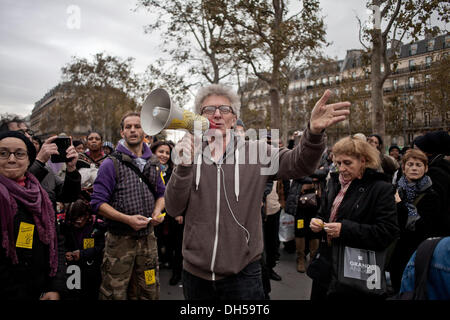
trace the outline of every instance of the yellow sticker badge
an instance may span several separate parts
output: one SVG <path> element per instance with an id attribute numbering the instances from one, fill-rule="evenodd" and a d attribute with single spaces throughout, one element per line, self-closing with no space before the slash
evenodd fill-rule
<path id="1" fill-rule="evenodd" d="M 155 284 L 156 280 L 155 275 L 155 269 L 149 269 L 151 270 L 146 270 L 144 271 L 145 275 L 145 279 L 146 285 L 150 285 Z"/>
<path id="2" fill-rule="evenodd" d="M 28 249 L 32 249 L 33 242 L 34 226 L 34 225 L 25 222 L 21 222 L 19 228 L 19 232 L 16 243 L 16 247 L 24 248 Z"/>
<path id="3" fill-rule="evenodd" d="M 303 219 L 299 219 L 298 221 L 297 219 L 297 229 L 301 229 L 304 228 L 304 221 Z"/>
<path id="4" fill-rule="evenodd" d="M 83 248 L 84 250 L 92 248 L 94 248 L 94 238 L 84 238 L 83 241 Z"/>

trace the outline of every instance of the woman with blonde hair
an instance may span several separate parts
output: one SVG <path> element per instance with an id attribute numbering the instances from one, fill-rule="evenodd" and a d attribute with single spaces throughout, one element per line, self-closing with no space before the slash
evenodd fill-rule
<path id="1" fill-rule="evenodd" d="M 307 273 L 313 280 L 311 300 L 341 298 L 367 298 L 371 296 L 385 298 L 385 294 L 373 294 L 369 291 L 358 289 L 345 284 L 337 274 L 342 271 L 335 254 L 337 249 L 342 247 L 357 248 L 364 250 L 382 251 L 388 248 L 397 237 L 399 231 L 397 223 L 396 209 L 392 184 L 386 181 L 384 175 L 376 171 L 380 161 L 378 151 L 363 140 L 352 137 L 347 137 L 338 141 L 332 148 L 334 156 L 333 160 L 339 171 L 332 173 L 327 185 L 318 216 L 312 219 L 310 225 L 311 230 L 322 234 L 319 250 L 320 255 L 316 255 L 317 263 L 311 263 Z"/>

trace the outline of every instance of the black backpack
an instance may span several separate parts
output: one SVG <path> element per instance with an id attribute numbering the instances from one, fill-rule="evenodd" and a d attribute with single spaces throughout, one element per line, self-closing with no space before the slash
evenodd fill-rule
<path id="1" fill-rule="evenodd" d="M 422 242 L 417 249 L 416 254 L 414 265 L 415 275 L 414 290 L 412 291 L 400 293 L 395 296 L 392 300 L 428 300 L 427 289 L 428 278 L 429 268 L 435 248 L 442 239 L 442 236 L 437 238 L 430 238 Z"/>

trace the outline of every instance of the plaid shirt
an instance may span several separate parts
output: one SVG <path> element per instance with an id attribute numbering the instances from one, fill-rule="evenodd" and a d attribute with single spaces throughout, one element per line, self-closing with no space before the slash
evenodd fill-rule
<path id="1" fill-rule="evenodd" d="M 110 205 L 120 212 L 125 214 L 134 215 L 138 214 L 146 217 L 150 217 L 155 207 L 155 198 L 147 186 L 134 171 L 121 162 L 117 160 L 116 183 Z M 116 221 L 108 220 L 108 230 L 114 234 L 123 235 L 131 235 L 140 237 L 148 235 L 151 231 L 152 226 L 149 223 L 147 228 L 136 231 L 127 225 Z M 157 188 L 157 180 L 159 176 L 159 163 L 156 158 L 152 158 L 147 161 L 143 171 L 144 176 L 148 179 L 155 189 Z"/>

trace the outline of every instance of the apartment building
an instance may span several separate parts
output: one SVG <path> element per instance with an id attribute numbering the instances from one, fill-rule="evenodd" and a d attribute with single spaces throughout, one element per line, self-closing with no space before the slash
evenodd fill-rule
<path id="1" fill-rule="evenodd" d="M 438 76 L 438 71 L 443 68 L 448 68 L 450 45 L 450 34 L 433 37 L 427 37 L 420 41 L 409 44 L 400 44 L 396 53 L 397 58 L 391 62 L 392 74 L 387 78 L 383 86 L 383 91 L 386 125 L 385 146 L 392 144 L 409 145 L 416 135 L 420 135 L 426 132 L 441 129 L 450 130 L 450 106 L 448 102 L 449 87 L 448 83 L 441 83 L 442 88 L 436 88 L 433 78 Z M 289 84 L 289 93 L 287 99 L 282 98 L 281 104 L 286 106 L 284 111 L 289 131 L 304 128 L 314 105 L 326 89 L 333 90 L 335 101 L 344 100 L 352 101 L 352 112 L 348 121 L 339 124 L 327 130 L 330 145 L 343 136 L 360 132 L 367 134 L 372 133 L 371 122 L 371 97 L 370 68 L 369 58 L 363 50 L 348 50 L 344 59 L 323 61 L 312 66 L 295 70 Z M 269 103 L 267 91 L 259 87 L 257 94 L 253 91 L 254 100 L 249 100 L 248 109 L 261 108 Z M 432 99 L 431 92 L 438 89 L 443 96 L 440 100 Z M 447 82 L 449 77 L 442 77 Z"/>

